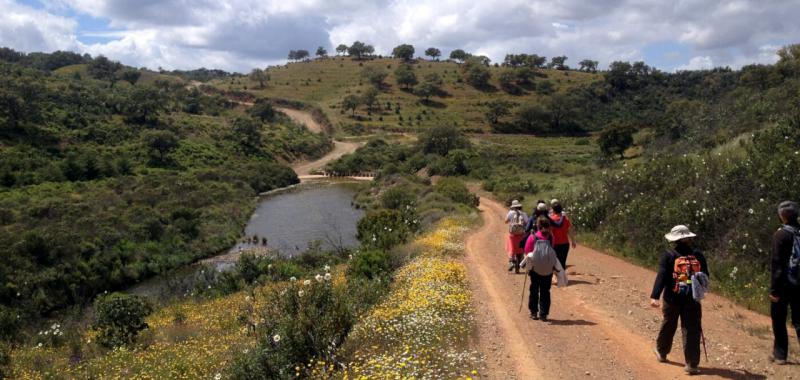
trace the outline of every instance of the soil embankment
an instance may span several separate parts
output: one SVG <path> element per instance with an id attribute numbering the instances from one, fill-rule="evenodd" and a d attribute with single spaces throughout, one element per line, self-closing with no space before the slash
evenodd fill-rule
<path id="1" fill-rule="evenodd" d="M 471 283 L 479 328 L 478 345 L 486 358 L 485 377 L 493 379 L 580 378 L 670 379 L 684 377 L 680 330 L 676 335 L 673 350 L 668 357 L 670 363 L 658 363 L 652 350 L 661 319 L 660 310 L 649 307 L 648 298 L 656 273 L 581 245 L 571 251 L 568 258 L 569 287 L 561 289 L 553 287 L 551 311 L 548 322 L 530 320 L 527 308 L 527 283 L 522 311 L 518 311 L 525 275 L 507 272 L 507 260 L 504 251 L 504 240 L 507 226 L 502 222 L 507 211 L 503 205 L 481 194 L 481 209 L 485 224 L 468 237 L 466 263 Z M 790 351 L 791 365 L 774 366 L 767 359 L 773 345 L 769 318 L 742 308 L 723 298 L 712 294 L 703 301 L 703 323 L 708 351 L 708 361 L 702 358 L 700 378 L 733 379 L 800 379 L 799 349 L 793 336 Z"/>

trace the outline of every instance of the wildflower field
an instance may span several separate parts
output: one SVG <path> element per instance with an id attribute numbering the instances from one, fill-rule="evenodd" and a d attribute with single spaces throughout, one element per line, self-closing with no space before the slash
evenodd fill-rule
<path id="1" fill-rule="evenodd" d="M 421 253 L 407 264 L 398 270 L 389 294 L 358 323 L 348 338 L 347 346 L 354 351 L 351 361 L 340 376 L 345 379 L 378 378 L 438 379 L 443 378 L 469 378 L 478 376 L 477 368 L 481 360 L 480 355 L 469 349 L 469 341 L 475 327 L 465 267 L 458 259 L 464 252 L 463 235 L 473 220 L 467 217 L 441 219 L 433 231 L 423 235 L 412 243 Z"/>
<path id="2" fill-rule="evenodd" d="M 124 347 L 105 352 L 93 343 L 94 333 L 91 329 L 82 335 L 81 340 L 57 346 L 49 345 L 35 345 L 12 351 L 13 368 L 10 377 L 16 379 L 58 379 L 63 378 L 90 379 L 196 379 L 211 378 L 225 368 L 231 360 L 234 352 L 245 350 L 253 344 L 253 340 L 237 321 L 237 311 L 244 302 L 245 294 L 241 292 L 226 297 L 207 300 L 191 300 L 163 308 L 147 318 L 149 329 L 142 333 L 137 344 L 130 347 Z"/>

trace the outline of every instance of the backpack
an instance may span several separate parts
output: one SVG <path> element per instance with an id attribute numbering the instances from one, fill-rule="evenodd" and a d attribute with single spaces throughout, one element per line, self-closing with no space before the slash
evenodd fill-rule
<path id="1" fill-rule="evenodd" d="M 673 279 L 675 280 L 675 284 L 673 290 L 676 294 L 683 295 L 688 295 L 692 293 L 692 279 L 694 274 L 702 272 L 700 263 L 694 255 L 681 256 L 676 253 L 678 252 L 673 252 L 675 259 L 673 270 Z"/>
<path id="2" fill-rule="evenodd" d="M 789 259 L 787 271 L 787 277 L 789 282 L 794 286 L 800 285 L 800 232 L 792 226 L 784 225 L 782 229 L 793 234 L 793 240 L 792 253 Z"/>
<path id="3" fill-rule="evenodd" d="M 520 235 L 524 234 L 525 230 L 525 221 L 523 216 L 521 212 L 515 209 L 515 213 L 512 217 L 510 224 L 510 233 L 516 235 Z"/>

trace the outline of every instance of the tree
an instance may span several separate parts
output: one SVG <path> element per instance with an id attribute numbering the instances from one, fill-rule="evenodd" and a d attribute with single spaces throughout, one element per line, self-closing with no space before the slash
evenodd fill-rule
<path id="1" fill-rule="evenodd" d="M 435 126 L 422 133 L 419 139 L 420 148 L 427 154 L 431 153 L 445 156 L 451 150 L 469 148 L 469 142 L 467 139 L 456 126 L 448 124 Z"/>
<path id="2" fill-rule="evenodd" d="M 167 161 L 167 155 L 179 147 L 180 143 L 179 139 L 173 132 L 166 130 L 151 130 L 143 133 L 143 139 L 150 152 L 152 161 L 159 165 L 164 165 Z"/>
<path id="3" fill-rule="evenodd" d="M 398 84 L 404 86 L 404 88 L 408 89 L 418 83 L 417 77 L 413 70 L 411 66 L 406 64 L 403 64 L 398 66 L 394 73 L 395 79 Z"/>
<path id="4" fill-rule="evenodd" d="M 299 60 L 304 60 L 310 56 L 310 54 L 308 50 L 302 50 L 302 49 L 296 51 L 296 59 Z"/>
<path id="5" fill-rule="evenodd" d="M 423 97 L 426 102 L 430 97 L 436 95 L 441 91 L 440 87 L 443 83 L 441 78 L 437 73 L 433 72 L 426 75 L 423 81 L 416 89 L 415 93 L 419 96 Z"/>
<path id="6" fill-rule="evenodd" d="M 127 69 L 123 71 L 121 75 L 121 79 L 128 82 L 132 85 L 135 85 L 141 75 L 141 71 L 134 69 Z"/>
<path id="7" fill-rule="evenodd" d="M 269 74 L 264 70 L 257 68 L 256 68 L 251 71 L 250 75 L 250 79 L 259 83 L 259 88 L 264 88 L 265 84 L 270 78 L 269 79 Z"/>
<path id="8" fill-rule="evenodd" d="M 402 59 L 406 61 L 410 61 L 414 56 L 415 50 L 413 46 L 408 44 L 402 44 L 397 46 L 393 49 L 392 54 L 394 58 Z"/>
<path id="9" fill-rule="evenodd" d="M 232 132 L 235 138 L 246 152 L 253 153 L 259 152 L 261 150 L 262 140 L 261 123 L 251 117 L 238 117 L 234 120 Z"/>
<path id="10" fill-rule="evenodd" d="M 376 88 L 381 88 L 384 80 L 388 75 L 386 71 L 377 67 L 373 66 L 367 66 L 362 70 L 361 75 L 364 78 L 369 82 Z"/>
<path id="11" fill-rule="evenodd" d="M 367 106 L 368 110 L 372 112 L 373 106 L 377 103 L 377 99 L 379 92 L 375 87 L 370 87 L 362 94 L 361 103 Z"/>
<path id="12" fill-rule="evenodd" d="M 374 52 L 374 47 L 359 41 L 355 41 L 348 49 L 348 54 L 355 57 L 360 60 L 362 57 L 370 55 Z"/>
<path id="13" fill-rule="evenodd" d="M 510 114 L 510 111 L 514 104 L 512 102 L 502 99 L 495 99 L 486 103 L 486 108 L 485 115 L 490 124 L 494 125 L 498 123 L 499 119 Z"/>
<path id="14" fill-rule="evenodd" d="M 315 55 L 320 58 L 328 57 L 327 56 L 327 51 L 324 47 L 320 46 L 319 46 L 316 51 Z"/>
<path id="15" fill-rule="evenodd" d="M 460 62 L 464 62 L 470 55 L 463 50 L 461 49 L 457 49 L 450 52 L 449 58 Z"/>
<path id="16" fill-rule="evenodd" d="M 111 61 L 104 56 L 100 55 L 89 63 L 87 70 L 90 76 L 96 79 L 103 80 L 107 80 L 111 82 L 112 88 L 114 83 L 118 79 L 116 76 L 116 72 L 120 70 L 122 66 L 119 62 Z"/>
<path id="17" fill-rule="evenodd" d="M 462 66 L 462 73 L 465 81 L 474 87 L 480 89 L 488 87 L 491 74 L 489 70 L 481 59 L 476 57 L 471 57 L 466 60 Z"/>
<path id="18" fill-rule="evenodd" d="M 597 143 L 601 151 L 607 156 L 618 155 L 620 159 L 623 159 L 625 150 L 633 145 L 633 134 L 635 130 L 632 126 L 625 124 L 613 124 L 606 127 L 600 134 L 598 138 Z"/>
<path id="19" fill-rule="evenodd" d="M 432 60 L 438 60 L 438 57 L 441 56 L 441 51 L 437 48 L 433 47 L 429 47 L 429 48 L 425 50 L 425 55 L 431 57 Z"/>
<path id="20" fill-rule="evenodd" d="M 500 86 L 503 90 L 510 94 L 518 94 L 520 91 L 519 87 L 516 84 L 517 79 L 517 75 L 514 69 L 504 69 L 500 73 L 497 78 Z"/>
<path id="21" fill-rule="evenodd" d="M 361 99 L 357 96 L 352 94 L 347 96 L 343 99 L 342 104 L 343 109 L 348 110 L 352 110 L 352 115 L 354 116 L 356 110 L 361 103 Z"/>
<path id="22" fill-rule="evenodd" d="M 594 61 L 589 59 L 585 59 L 579 62 L 580 66 L 579 70 L 581 71 L 592 72 L 592 73 L 596 72 L 598 61 Z"/>
<path id="23" fill-rule="evenodd" d="M 146 124 L 153 125 L 158 122 L 158 116 L 159 112 L 165 109 L 164 96 L 159 90 L 151 86 L 135 86 L 121 105 L 121 110 L 127 122 L 138 124 Z"/>
<path id="24" fill-rule="evenodd" d="M 558 70 L 568 70 L 568 66 L 565 65 L 565 61 L 568 59 L 566 56 L 557 56 L 551 58 L 551 61 L 548 67 L 551 68 Z"/>
<path id="25" fill-rule="evenodd" d="M 348 46 L 344 44 L 339 44 L 336 48 L 337 55 L 343 55 L 347 53 L 348 51 Z"/>
<path id="26" fill-rule="evenodd" d="M 526 104 L 518 108 L 515 114 L 515 119 L 514 123 L 519 130 L 524 133 L 530 133 L 549 132 L 549 128 L 551 121 L 550 114 L 542 105 L 537 102 Z"/>

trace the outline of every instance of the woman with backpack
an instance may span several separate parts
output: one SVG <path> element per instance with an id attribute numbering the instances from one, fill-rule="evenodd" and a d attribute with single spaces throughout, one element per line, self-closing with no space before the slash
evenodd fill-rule
<path id="1" fill-rule="evenodd" d="M 506 244 L 506 249 L 509 260 L 508 272 L 515 270 L 515 273 L 519 273 L 520 263 L 523 257 L 523 248 L 519 246 L 525 235 L 525 227 L 528 221 L 528 215 L 522 211 L 522 204 L 517 200 L 513 200 L 509 211 L 505 220 L 505 224 L 509 224 L 509 231 Z"/>
<path id="2" fill-rule="evenodd" d="M 536 220 L 537 232 L 528 238 L 525 248 L 526 255 L 523 266 L 528 269 L 528 275 L 530 279 L 529 297 L 528 306 L 531 319 L 546 321 L 550 310 L 551 301 L 550 290 L 554 270 L 558 273 L 559 286 L 566 285 L 565 273 L 552 246 L 553 236 L 550 231 L 550 221 L 546 216 L 541 216 Z"/>
<path id="3" fill-rule="evenodd" d="M 654 351 L 659 362 L 667 362 L 667 356 L 671 350 L 679 318 L 681 323 L 684 356 L 686 365 L 685 372 L 690 375 L 699 374 L 700 350 L 702 327 L 701 323 L 702 311 L 699 296 L 693 289 L 695 282 L 707 282 L 709 272 L 705 257 L 701 252 L 693 248 L 693 238 L 697 236 L 684 225 L 676 225 L 665 236 L 666 240 L 674 244 L 673 248 L 664 252 L 659 261 L 659 269 L 650 298 L 651 307 L 660 307 L 659 299 L 663 293 L 662 322 Z"/>

